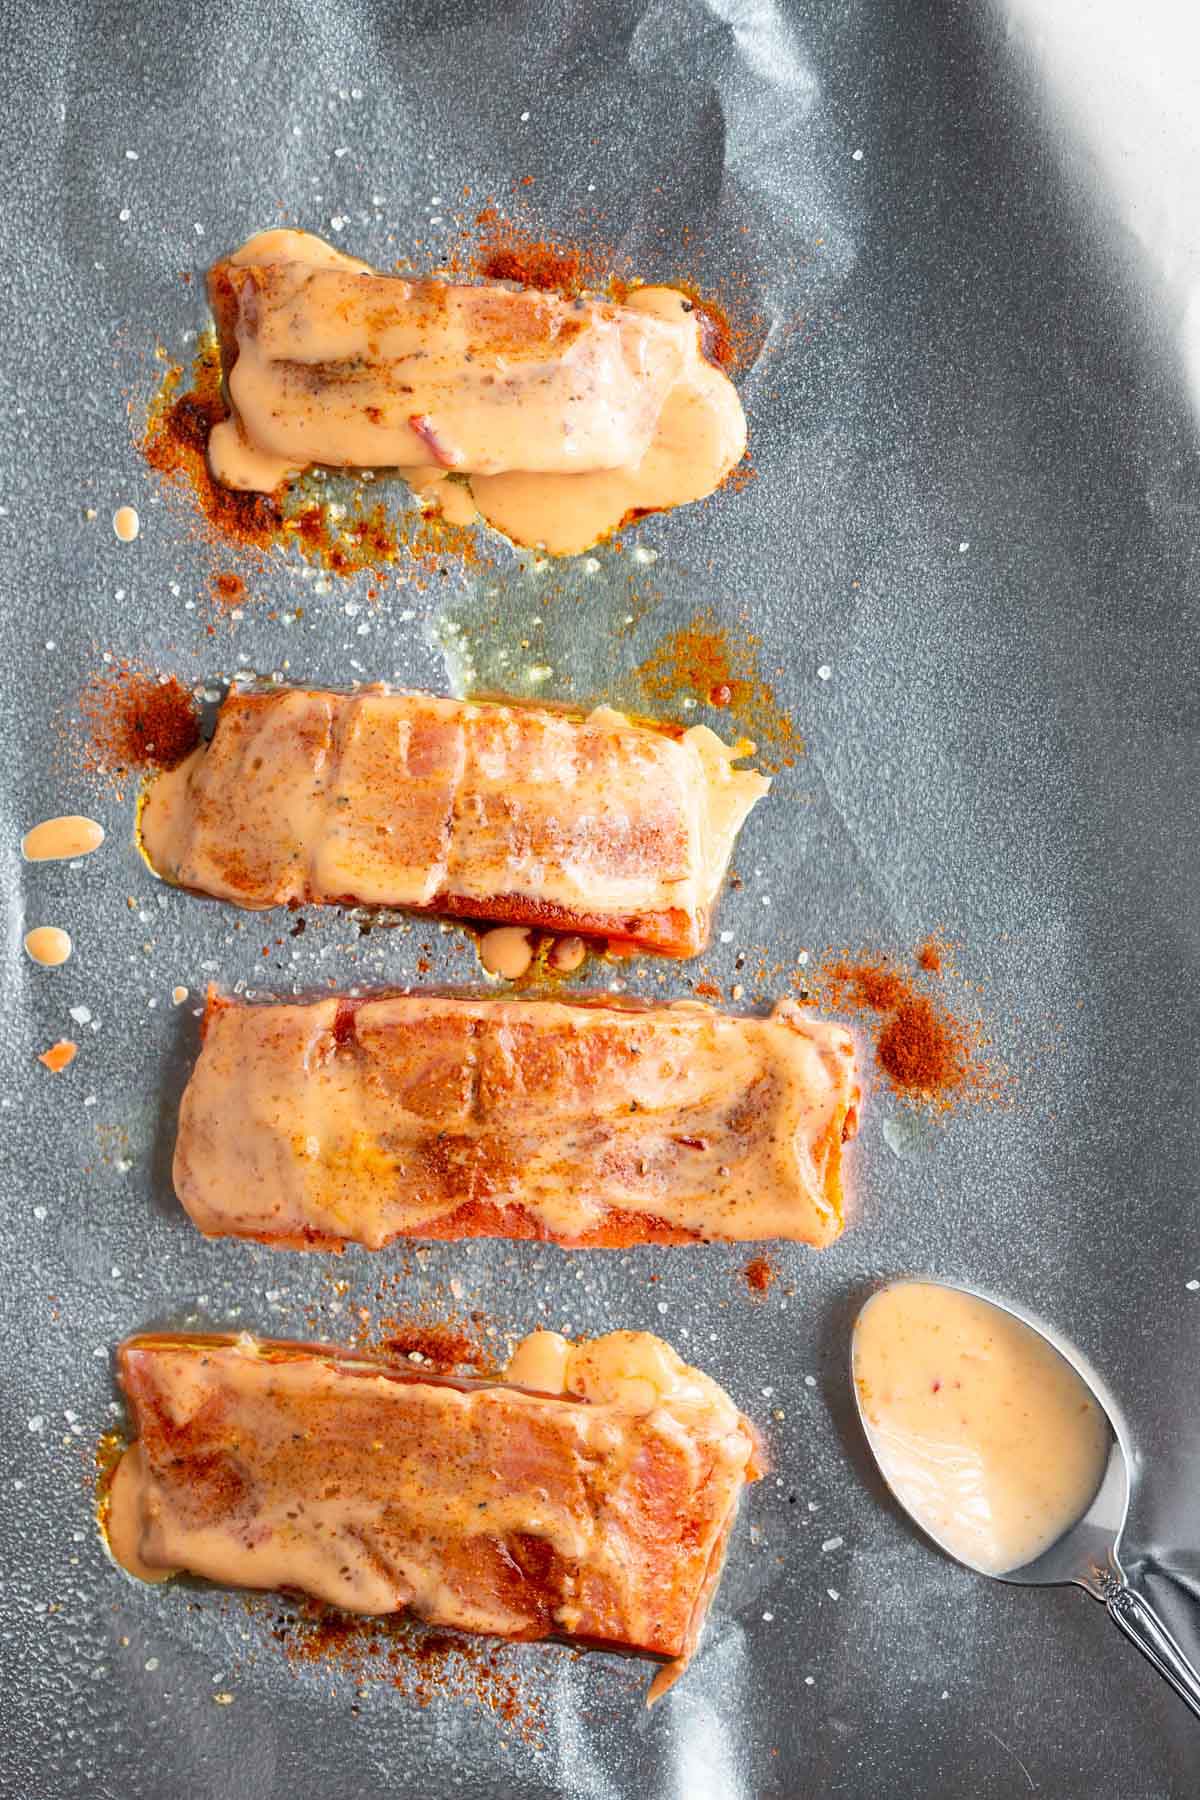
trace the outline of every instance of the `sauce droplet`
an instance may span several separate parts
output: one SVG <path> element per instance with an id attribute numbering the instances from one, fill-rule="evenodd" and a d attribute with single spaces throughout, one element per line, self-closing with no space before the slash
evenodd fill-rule
<path id="1" fill-rule="evenodd" d="M 853 1372 L 866 1434 L 884 1477 L 916 1522 L 953 1556 L 992 1575 L 1016 1570 L 1043 1553 L 1081 1518 L 1098 1491 L 1108 1459 L 1112 1435 L 1107 1418 L 1078 1372 L 1040 1333 L 1000 1307 L 971 1293 L 934 1283 L 902 1281 L 881 1290 L 864 1305 L 854 1331 Z"/>
<path id="2" fill-rule="evenodd" d="M 569 974 L 578 969 L 585 959 L 587 947 L 583 939 L 575 935 L 569 935 L 556 939 L 547 956 L 547 961 L 551 969 L 558 974 Z"/>
<path id="3" fill-rule="evenodd" d="M 65 930 L 50 925 L 31 929 L 24 937 L 24 947 L 31 959 L 42 966 L 54 967 L 65 963 L 72 954 L 72 940 Z"/>
<path id="4" fill-rule="evenodd" d="M 529 970 L 533 957 L 533 945 L 530 932 L 523 927 L 497 927 L 483 934 L 478 943 L 480 961 L 487 972 L 511 981 L 519 978 Z"/>
<path id="5" fill-rule="evenodd" d="M 64 815 L 43 821 L 31 829 L 22 840 L 22 855 L 26 861 L 65 860 L 89 855 L 101 846 L 105 838 L 105 828 L 99 823 L 82 815 Z"/>
<path id="6" fill-rule="evenodd" d="M 112 523 L 114 531 L 119 540 L 125 543 L 131 543 L 138 537 L 140 530 L 140 518 L 136 508 L 124 504 L 114 512 Z"/>

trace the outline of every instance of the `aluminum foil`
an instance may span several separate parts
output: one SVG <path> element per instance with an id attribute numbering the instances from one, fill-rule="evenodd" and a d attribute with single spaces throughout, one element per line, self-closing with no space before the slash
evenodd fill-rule
<path id="1" fill-rule="evenodd" d="M 5 884 L 2 1251 L 5 1795 L 154 1797 L 617 1796 L 1175 1796 L 1195 1791 L 1195 1722 L 1081 1593 L 1012 1590 L 960 1571 L 916 1535 L 882 1493 L 850 1416 L 848 1326 L 871 1281 L 903 1269 L 975 1280 L 1043 1312 L 1103 1369 L 1127 1412 L 1141 1461 L 1125 1552 L 1196 1650 L 1198 1309 L 1196 1044 L 1198 704 L 1192 124 L 1184 6 L 1157 5 L 1137 26 L 1083 0 L 911 6 L 624 0 L 621 4 L 110 4 L 10 7 L 6 34 L 2 643 L 7 685 L 0 729 Z M 502 1327 L 652 1328 L 716 1376 L 765 1427 L 774 1467 L 747 1499 L 701 1654 L 666 1702 L 647 1713 L 640 1665 L 543 1646 L 505 1653 L 545 1710 L 536 1742 L 452 1698 L 419 1707 L 390 1688 L 286 1662 L 264 1616 L 198 1587 L 136 1588 L 107 1563 L 92 1523 L 92 1448 L 114 1418 L 111 1346 L 133 1328 L 190 1321 L 334 1338 L 390 1265 L 353 1252 L 339 1263 L 199 1240 L 170 1194 L 171 1127 L 206 981 L 271 988 L 464 976 L 463 934 L 425 925 L 361 936 L 352 920 L 312 916 L 304 937 L 155 886 L 131 846 L 131 807 L 85 783 L 65 750 L 66 719 L 105 650 L 210 681 L 246 669 L 332 683 L 383 676 L 435 688 L 506 651 L 506 687 L 565 699 L 612 692 L 668 631 L 702 609 L 759 637 L 758 660 L 808 747 L 747 826 L 707 967 L 728 992 L 739 953 L 785 964 L 843 942 L 901 948 L 944 926 L 1014 1081 L 1011 1104 L 916 1130 L 886 1090 L 873 1091 L 853 1159 L 854 1219 L 823 1257 L 785 1247 L 779 1283 L 751 1304 L 736 1247 L 573 1256 L 525 1245 L 436 1246 L 411 1259 L 394 1309 L 456 1292 Z M 130 423 L 155 376 L 154 343 L 184 358 L 204 318 L 198 272 L 255 228 L 291 219 L 380 264 L 449 243 L 464 191 L 522 205 L 553 236 L 601 235 L 646 276 L 735 285 L 763 340 L 743 383 L 757 479 L 627 535 L 625 552 L 549 571 L 493 545 L 493 569 L 459 567 L 381 597 L 279 561 L 251 579 L 256 602 L 209 634 L 212 557 L 139 460 Z M 21 865 L 20 834 L 43 816 L 80 809 L 104 820 L 110 841 L 81 867 Z M 54 973 L 23 958 L 24 928 L 64 924 L 77 951 Z M 81 1044 L 73 1067 L 51 1077 L 34 1056 L 61 1035 Z M 140 509 L 142 536 L 123 546 L 109 524 L 121 503 Z M 622 968 L 630 992 L 662 994 L 659 968 Z"/>

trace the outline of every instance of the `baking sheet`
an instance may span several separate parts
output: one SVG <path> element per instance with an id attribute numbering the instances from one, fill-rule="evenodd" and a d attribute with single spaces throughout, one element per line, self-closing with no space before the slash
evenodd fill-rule
<path id="1" fill-rule="evenodd" d="M 2 1256 L 5 1734 L 0 1791 L 17 1796 L 616 1796 L 1179 1795 L 1194 1789 L 1195 1722 L 1081 1593 L 1006 1590 L 951 1567 L 885 1503 L 853 1429 L 845 1370 L 852 1308 L 873 1278 L 910 1268 L 978 1281 L 1043 1311 L 1098 1363 L 1122 1399 L 1144 1462 L 1126 1547 L 1196 1651 L 1197 1467 L 1197 823 L 1196 442 L 1186 332 L 1190 263 L 1171 253 L 1190 197 L 1165 127 L 1195 110 L 1153 101 L 1179 73 L 1160 6 L 1161 56 L 1135 65 L 1145 104 L 1104 156 L 1106 107 L 1129 95 L 1119 31 L 1100 7 L 1072 6 L 1089 53 L 1080 69 L 1045 5 L 709 5 L 146 4 L 7 8 L 2 562 L 4 955 Z M 309 1334 L 315 1307 L 374 1301 L 387 1258 L 326 1261 L 198 1240 L 169 1194 L 170 1113 L 196 1042 L 196 1021 L 174 986 L 413 980 L 426 943 L 436 977 L 462 977 L 461 935 L 420 926 L 361 938 L 350 921 L 326 917 L 263 962 L 272 928 L 154 886 L 130 846 L 131 810 L 85 784 L 63 754 L 64 719 L 103 650 L 209 679 L 245 668 L 332 683 L 359 676 L 445 686 L 444 645 L 488 655 L 496 615 L 554 677 L 538 690 L 560 698 L 600 692 L 703 606 L 759 635 L 761 662 L 808 747 L 746 829 L 708 968 L 728 990 L 739 950 L 785 960 L 843 942 L 902 948 L 944 925 L 1017 1084 L 1008 1109 L 964 1112 L 896 1155 L 883 1132 L 897 1105 L 876 1091 L 854 1159 L 855 1219 L 823 1257 L 784 1248 L 781 1281 L 751 1305 L 737 1248 L 572 1257 L 519 1245 L 436 1246 L 414 1260 L 404 1295 L 436 1304 L 451 1282 L 500 1325 L 657 1329 L 719 1379 L 767 1429 L 774 1471 L 748 1498 L 700 1657 L 666 1702 L 645 1713 L 641 1666 L 547 1647 L 514 1652 L 546 1719 L 537 1742 L 450 1698 L 420 1708 L 388 1688 L 285 1663 L 262 1616 L 198 1591 L 136 1589 L 106 1563 L 91 1523 L 91 1450 L 112 1417 L 111 1345 L 147 1321 L 192 1319 Z M 187 533 L 135 451 L 125 404 L 146 394 L 155 340 L 183 356 L 204 315 L 192 272 L 259 226 L 290 218 L 379 263 L 448 236 L 461 188 L 506 202 L 556 234 L 599 233 L 648 276 L 736 277 L 766 341 L 744 385 L 757 477 L 746 490 L 644 525 L 551 603 L 523 557 L 384 595 L 277 566 L 252 582 L 263 603 L 208 635 L 211 555 Z M 20 834 L 44 815 L 79 809 L 105 821 L 110 843 L 80 868 L 20 865 Z M 23 959 L 22 930 L 49 920 L 73 932 L 74 960 L 50 974 Z M 76 1065 L 55 1079 L 33 1058 L 59 1035 L 81 1042 Z M 140 508 L 142 537 L 123 547 L 108 523 L 120 503 Z M 1144 181 L 1112 187 L 1122 141 L 1136 146 Z M 631 991 L 657 993 L 656 969 L 623 969 Z"/>

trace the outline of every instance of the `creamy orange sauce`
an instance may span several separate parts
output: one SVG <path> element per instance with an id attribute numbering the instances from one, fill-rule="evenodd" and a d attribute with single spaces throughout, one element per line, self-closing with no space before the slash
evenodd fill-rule
<path id="1" fill-rule="evenodd" d="M 376 689 L 350 695 L 298 689 L 241 692 L 234 687 L 222 708 L 214 739 L 151 784 L 140 818 L 140 842 L 151 867 L 164 879 L 254 908 L 300 901 L 409 907 L 628 938 L 668 953 L 689 954 L 702 947 L 737 831 L 770 782 L 735 765 L 752 745 L 726 745 L 703 725 L 673 737 L 601 706 L 584 719 L 537 707 L 468 702 Z"/>
<path id="2" fill-rule="evenodd" d="M 481 935 L 478 947 L 480 961 L 487 972 L 506 980 L 516 980 L 528 972 L 533 960 L 533 944 L 530 930 L 520 927 L 499 927 Z"/>
<path id="3" fill-rule="evenodd" d="M 695 1644 L 743 1485 L 758 1475 L 756 1436 L 723 1390 L 649 1334 L 620 1332 L 578 1344 L 541 1332 L 519 1345 L 505 1383 L 437 1381 L 345 1352 L 251 1339 L 152 1337 L 132 1339 L 119 1350 L 120 1376 L 141 1435 L 120 1463 L 100 1515 L 110 1551 L 123 1568 L 145 1580 L 184 1570 L 227 1585 L 298 1589 L 351 1612 L 386 1613 L 409 1608 L 431 1622 L 505 1637 L 582 1636 L 685 1661 Z"/>
<path id="4" fill-rule="evenodd" d="M 180 1570 L 145 1561 L 140 1551 L 146 1523 L 148 1476 L 140 1444 L 135 1442 L 123 1454 L 116 1468 L 104 1499 L 102 1512 L 103 1540 L 113 1560 L 128 1573 L 147 1583 L 164 1582 Z"/>
<path id="5" fill-rule="evenodd" d="M 672 507 L 711 493 L 745 453 L 745 419 L 733 384 L 703 355 L 699 317 L 687 295 L 665 287 L 638 289 L 622 305 L 495 286 L 465 287 L 382 275 L 304 232 L 272 231 L 254 237 L 209 277 L 227 367 L 232 416 L 212 431 L 208 453 L 215 478 L 227 486 L 268 491 L 313 463 L 362 468 L 395 467 L 457 523 L 480 513 L 512 540 L 563 555 L 585 550 L 633 513 Z"/>
<path id="6" fill-rule="evenodd" d="M 43 821 L 29 831 L 22 840 L 22 855 L 26 861 L 64 860 L 82 857 L 93 853 L 103 844 L 105 837 L 104 826 L 82 815 L 64 815 Z"/>
<path id="7" fill-rule="evenodd" d="M 563 975 L 575 972 L 582 965 L 587 953 L 587 947 L 583 939 L 573 934 L 556 939 L 547 953 L 547 965 L 557 974 Z"/>
<path id="8" fill-rule="evenodd" d="M 781 1001 L 770 1019 L 725 1016 L 695 1002 L 644 1011 L 550 1001 L 468 1000 L 417 994 L 354 1002 L 350 1017 L 337 999 L 269 1005 L 216 1001 L 209 1009 L 200 1057 L 183 1097 L 174 1166 L 175 1189 L 196 1225 L 207 1235 L 242 1235 L 302 1247 L 349 1240 L 377 1249 L 401 1233 L 418 1234 L 468 1208 L 453 1235 L 508 1234 L 469 1209 L 517 1207 L 545 1234 L 569 1244 L 608 1227 L 612 1215 L 664 1223 L 706 1238 L 738 1240 L 785 1238 L 823 1246 L 841 1231 L 841 1148 L 856 1129 L 859 1092 L 852 1039 L 844 1029 Z"/>
<path id="9" fill-rule="evenodd" d="M 42 926 L 31 930 L 24 936 L 24 948 L 32 960 L 42 966 L 53 967 L 62 965 L 71 957 L 73 947 L 70 935 L 60 927 Z"/>
<path id="10" fill-rule="evenodd" d="M 951 1287 L 912 1281 L 885 1287 L 863 1307 L 854 1334 L 853 1371 L 868 1437 L 886 1480 L 918 1523 L 952 1555 L 993 1575 L 1015 1570 L 1044 1552 L 1085 1513 L 1099 1487 L 1109 1454 L 1112 1429 L 1082 1379 L 1044 1338 L 996 1305 Z"/>
<path id="11" fill-rule="evenodd" d="M 114 512 L 112 523 L 115 535 L 124 543 L 131 543 L 138 537 L 140 530 L 140 519 L 135 507 L 123 505 Z"/>

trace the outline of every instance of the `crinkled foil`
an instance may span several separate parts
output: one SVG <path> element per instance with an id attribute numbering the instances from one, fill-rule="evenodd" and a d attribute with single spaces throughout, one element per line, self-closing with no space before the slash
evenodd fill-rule
<path id="1" fill-rule="evenodd" d="M 434 1796 L 790 1800 L 803 1796 L 1177 1796 L 1195 1790 L 1196 1724 L 1081 1592 L 1006 1589 L 950 1565 L 888 1504 L 855 1430 L 847 1377 L 848 1325 L 872 1280 L 905 1269 L 975 1280 L 1041 1310 L 1105 1371 L 1128 1414 L 1142 1459 L 1126 1549 L 1195 1647 L 1198 1320 L 1196 1035 L 1200 906 L 1192 120 L 1186 11 L 1013 0 L 1008 5 L 756 4 L 175 3 L 9 7 L 4 111 L 3 706 L 0 721 L 6 924 L 2 1033 L 5 1725 L 0 1791 L 24 1800 Z M 474 1244 L 337 1262 L 199 1239 L 170 1194 L 171 1126 L 207 980 L 255 988 L 459 979 L 476 966 L 462 933 L 423 923 L 362 934 L 349 918 L 244 917 L 155 885 L 131 845 L 132 808 L 81 777 L 65 740 L 78 689 L 110 653 L 211 681 L 244 669 L 330 683 L 381 677 L 437 688 L 474 667 L 515 691 L 569 699 L 609 693 L 698 610 L 743 634 L 808 748 L 749 821 L 704 970 L 728 995 L 740 972 L 865 943 L 906 951 L 940 925 L 1011 1080 L 1008 1104 L 919 1122 L 876 1086 L 852 1160 L 853 1219 L 824 1256 L 784 1246 L 770 1292 L 751 1300 L 736 1247 L 576 1256 L 528 1245 Z M 723 1382 L 765 1429 L 773 1468 L 747 1498 L 700 1655 L 668 1699 L 646 1712 L 642 1665 L 548 1646 L 504 1652 L 543 1712 L 532 1742 L 487 1709 L 287 1662 L 262 1611 L 198 1587 L 137 1588 L 106 1561 L 92 1519 L 93 1447 L 114 1418 L 113 1343 L 153 1321 L 337 1337 L 392 1269 L 394 1311 L 453 1294 L 510 1333 L 534 1324 L 654 1329 Z M 624 552 L 547 570 L 493 542 L 489 569 L 446 558 L 421 587 L 338 581 L 280 560 L 254 574 L 241 620 L 212 612 L 213 558 L 138 456 L 135 423 L 167 356 L 186 360 L 203 317 L 202 268 L 257 227 L 291 219 L 378 263 L 439 257 L 462 216 L 490 199 L 567 241 L 591 235 L 648 278 L 685 275 L 759 318 L 760 354 L 743 380 L 756 476 L 746 487 L 627 532 Z M 110 841 L 80 868 L 21 865 L 20 835 L 43 816 L 78 809 L 103 819 Z M 651 995 L 688 992 L 700 968 L 593 966 L 589 980 Z M 51 973 L 23 957 L 22 931 L 44 921 L 68 927 L 76 955 Z M 80 1054 L 54 1077 L 34 1057 L 64 1035 Z M 141 537 L 122 545 L 109 521 L 121 503 L 139 508 Z"/>

